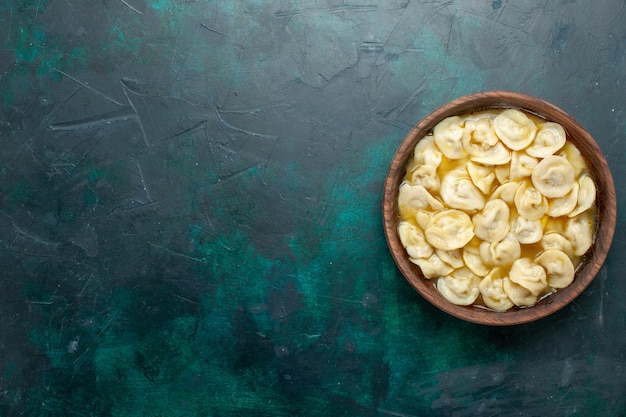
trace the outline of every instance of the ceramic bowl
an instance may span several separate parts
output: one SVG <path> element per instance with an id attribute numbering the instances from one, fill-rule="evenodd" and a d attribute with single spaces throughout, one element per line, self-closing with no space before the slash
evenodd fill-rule
<path id="1" fill-rule="evenodd" d="M 403 140 L 393 158 L 384 184 L 383 211 L 384 230 L 391 253 L 400 271 L 412 286 L 428 301 L 443 311 L 463 320 L 484 325 L 503 326 L 526 323 L 543 318 L 559 310 L 574 300 L 591 283 L 607 257 L 614 233 L 616 221 L 616 199 L 614 183 L 606 160 L 594 139 L 576 120 L 556 106 L 538 98 L 518 93 L 502 91 L 489 91 L 458 98 L 438 108 L 416 125 Z M 407 164 L 412 156 L 416 144 L 430 132 L 437 123 L 450 116 L 490 109 L 500 109 L 517 108 L 533 114 L 543 119 L 561 124 L 566 131 L 567 139 L 577 146 L 586 161 L 597 188 L 596 208 L 596 227 L 593 244 L 578 267 L 572 284 L 545 297 L 532 307 L 520 308 L 515 307 L 506 311 L 496 311 L 478 306 L 461 306 L 450 303 L 437 290 L 433 282 L 425 278 L 419 267 L 410 261 L 397 233 L 399 218 L 397 198 L 399 187 L 405 175 Z"/>

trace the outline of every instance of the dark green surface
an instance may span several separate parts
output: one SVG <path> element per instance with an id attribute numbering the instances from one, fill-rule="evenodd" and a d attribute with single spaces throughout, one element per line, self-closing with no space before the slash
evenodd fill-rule
<path id="1" fill-rule="evenodd" d="M 623 280 L 624 222 L 619 216 L 615 241 L 605 267 L 586 292 L 567 308 L 539 322 L 511 328 L 487 328 L 459 321 L 428 305 L 400 276 L 388 252 L 381 224 L 382 184 L 393 153 L 408 130 L 434 108 L 461 95 L 499 88 L 540 96 L 571 113 L 593 134 L 604 152 L 615 177 L 620 211 L 625 189 L 626 12 L 622 1 L 451 1 L 182 1 L 106 0 L 102 2 L 46 0 L 0 2 L 0 380 L 0 416 L 42 416 L 439 416 L 618 416 L 626 414 L 626 285 Z"/>

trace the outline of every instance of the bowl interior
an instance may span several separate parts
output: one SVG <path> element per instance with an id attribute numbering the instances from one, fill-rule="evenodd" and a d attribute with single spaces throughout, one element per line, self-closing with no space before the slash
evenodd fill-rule
<path id="1" fill-rule="evenodd" d="M 402 274 L 421 295 L 438 308 L 458 318 L 475 323 L 490 325 L 510 325 L 526 323 L 547 316 L 562 308 L 578 296 L 590 283 L 598 272 L 606 258 L 613 238 L 616 220 L 616 200 L 614 184 L 607 162 L 596 142 L 582 126 L 561 109 L 541 99 L 519 93 L 500 91 L 491 91 L 462 97 L 439 108 L 425 118 L 411 130 L 402 142 L 393 159 L 384 185 L 383 206 L 383 217 L 385 233 L 390 250 L 395 261 Z M 436 289 L 434 283 L 423 276 L 418 266 L 410 262 L 397 233 L 399 218 L 397 200 L 399 187 L 404 177 L 407 164 L 418 141 L 431 132 L 435 125 L 446 117 L 495 108 L 518 108 L 536 115 L 546 120 L 561 124 L 566 131 L 567 139 L 577 146 L 586 161 L 597 188 L 596 232 L 593 245 L 577 269 L 575 279 L 571 285 L 543 298 L 534 306 L 526 308 L 513 308 L 504 312 L 498 312 L 479 306 L 460 306 L 452 304 L 443 298 Z"/>

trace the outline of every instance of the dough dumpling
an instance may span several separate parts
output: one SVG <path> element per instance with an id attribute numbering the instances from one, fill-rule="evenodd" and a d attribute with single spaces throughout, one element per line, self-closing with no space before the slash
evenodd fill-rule
<path id="1" fill-rule="evenodd" d="M 544 293 L 547 287 L 547 279 L 546 272 L 541 266 L 536 264 L 529 258 L 521 258 L 514 261 L 509 272 L 509 277 L 511 281 L 529 290 L 533 295 L 538 296 L 543 293 Z"/>
<path id="2" fill-rule="evenodd" d="M 575 182 L 575 170 L 571 163 L 565 158 L 553 155 L 545 158 L 539 162 L 533 171 L 531 177 L 534 187 L 545 196 L 549 198 L 556 198 L 565 196 L 572 188 Z"/>
<path id="3" fill-rule="evenodd" d="M 543 225 L 541 220 L 529 220 L 519 216 L 514 219 L 511 225 L 511 231 L 516 237 L 521 244 L 531 244 L 539 242 L 543 236 Z"/>
<path id="4" fill-rule="evenodd" d="M 529 220 L 536 220 L 541 219 L 548 209 L 548 202 L 545 196 L 536 189 L 527 181 L 525 181 L 516 189 L 514 200 L 516 209 L 519 215 Z"/>
<path id="5" fill-rule="evenodd" d="M 590 209 L 594 205 L 596 197 L 596 189 L 594 181 L 587 175 L 582 175 L 578 182 L 579 188 L 577 199 L 576 207 L 572 212 L 567 215 L 570 217 L 574 217 L 581 213 Z"/>
<path id="6" fill-rule="evenodd" d="M 470 178 L 474 184 L 479 190 L 485 194 L 489 194 L 496 178 L 494 168 L 490 166 L 487 166 L 469 161 L 467 165 L 467 170 L 469 174 Z"/>
<path id="7" fill-rule="evenodd" d="M 442 261 L 434 252 L 430 257 L 426 258 L 410 258 L 410 261 L 414 263 L 419 266 L 423 274 L 427 279 L 431 279 L 448 275 L 455 269 L 450 266 Z"/>
<path id="8" fill-rule="evenodd" d="M 441 182 L 440 193 L 441 197 L 448 206 L 455 209 L 459 209 L 467 211 L 479 210 L 483 208 L 485 204 L 485 199 L 483 195 L 470 178 L 465 168 L 458 168 L 451 171 L 444 176 Z"/>
<path id="9" fill-rule="evenodd" d="M 426 189 L 430 191 L 438 191 L 440 186 L 440 181 L 435 167 L 428 165 L 417 165 L 415 169 L 410 172 L 408 177 L 411 185 L 421 185 Z"/>
<path id="10" fill-rule="evenodd" d="M 464 132 L 462 139 L 463 146 L 470 157 L 485 157 L 485 150 L 495 145 L 499 142 L 499 138 L 495 134 L 489 118 L 484 117 L 474 120 L 466 120 Z"/>
<path id="11" fill-rule="evenodd" d="M 475 238 L 463 248 L 462 254 L 465 265 L 475 274 L 481 277 L 486 276 L 490 272 L 491 268 L 484 263 L 480 255 L 480 240 Z"/>
<path id="12" fill-rule="evenodd" d="M 509 181 L 499 186 L 491 195 L 491 199 L 500 199 L 504 201 L 508 204 L 514 204 L 515 194 L 520 184 L 519 182 Z"/>
<path id="13" fill-rule="evenodd" d="M 510 180 L 519 180 L 531 176 L 534 169 L 538 164 L 538 160 L 533 157 L 528 155 L 522 151 L 516 151 L 512 153 L 512 157 L 510 165 L 510 172 L 509 176 Z"/>
<path id="14" fill-rule="evenodd" d="M 515 236 L 510 232 L 503 240 L 491 243 L 489 242 L 485 242 L 481 243 L 479 248 L 481 257 L 486 265 L 498 265 L 500 266 L 509 264 L 520 257 L 521 253 L 521 247 L 519 242 Z"/>
<path id="15" fill-rule="evenodd" d="M 436 253 L 442 261 L 456 269 L 460 268 L 464 266 L 464 262 L 462 256 L 462 249 L 457 249 L 449 251 L 438 249 L 436 249 Z"/>
<path id="16" fill-rule="evenodd" d="M 466 153 L 462 143 L 462 138 L 464 133 L 464 129 L 462 125 L 465 122 L 459 116 L 451 116 L 438 123 L 433 130 L 434 141 L 441 152 L 450 160 L 461 159 L 466 156 Z"/>
<path id="17" fill-rule="evenodd" d="M 450 275 L 439 278 L 437 282 L 437 289 L 447 300 L 454 304 L 466 306 L 474 303 L 480 293 L 479 288 L 480 278 L 475 275 L 472 271 L 467 268 L 461 268 L 451 273 Z"/>
<path id="18" fill-rule="evenodd" d="M 498 136 L 507 147 L 512 150 L 520 150 L 525 148 L 531 144 L 535 137 L 537 129 L 535 124 L 526 114 L 519 110 L 515 109 L 508 109 L 503 111 L 495 118 L 493 123 L 495 131 Z"/>
<path id="19" fill-rule="evenodd" d="M 504 184 L 508 182 L 510 179 L 510 164 L 506 164 L 502 165 L 495 166 L 495 170 L 496 178 L 500 184 Z"/>
<path id="20" fill-rule="evenodd" d="M 437 249 L 448 250 L 452 250 L 461 248 L 467 244 L 474 236 L 474 227 L 468 214 L 460 210 L 448 209 L 439 212 L 433 215 L 425 230 L 425 235 L 428 242 Z"/>
<path id="21" fill-rule="evenodd" d="M 482 279 L 479 285 L 479 290 L 482 296 L 482 299 L 485 305 L 490 308 L 497 311 L 505 311 L 513 307 L 514 304 L 507 295 L 504 290 L 504 278 L 506 278 L 505 269 L 498 267 L 496 267 L 486 276 Z"/>
<path id="22" fill-rule="evenodd" d="M 567 254 L 558 250 L 546 250 L 537 257 L 535 259 L 535 263 L 543 267 L 546 272 L 547 278 L 547 285 L 552 288 L 564 288 L 570 285 L 573 281 L 575 274 L 575 269 L 571 260 Z"/>
<path id="23" fill-rule="evenodd" d="M 410 258 L 429 258 L 433 253 L 433 247 L 427 242 L 423 233 L 418 227 L 407 221 L 401 221 L 398 226 L 398 234 L 401 242 L 405 248 Z"/>
<path id="24" fill-rule="evenodd" d="M 436 169 L 438 168 L 442 161 L 442 153 L 435 145 L 434 139 L 432 135 L 430 136 L 426 136 L 418 142 L 415 148 L 414 152 L 414 156 L 413 160 L 416 165 L 425 165 L 433 167 Z"/>
<path id="25" fill-rule="evenodd" d="M 427 189 L 420 185 L 413 186 L 406 182 L 401 184 L 399 189 L 398 202 L 399 211 L 403 217 L 407 218 L 415 215 L 418 210 L 429 209 L 439 210 L 444 208 L 441 202 L 431 195 Z"/>
<path id="26" fill-rule="evenodd" d="M 560 233 L 556 232 L 550 232 L 544 234 L 541 241 L 541 247 L 545 250 L 557 250 L 566 253 L 570 258 L 574 256 L 574 249 L 572 243 L 564 236 Z"/>
<path id="27" fill-rule="evenodd" d="M 587 166 L 585 161 L 582 155 L 579 150 L 574 144 L 570 142 L 566 142 L 561 151 L 559 155 L 567 159 L 571 163 L 574 168 L 575 172 L 575 176 L 578 177 L 587 170 Z"/>
<path id="28" fill-rule="evenodd" d="M 416 214 L 415 215 L 415 220 L 417 224 L 421 229 L 421 230 L 425 230 L 434 212 L 423 209 L 421 210 L 417 210 Z"/>
<path id="29" fill-rule="evenodd" d="M 560 124 L 552 122 L 546 122 L 538 126 L 538 130 L 533 144 L 527 148 L 526 152 L 530 155 L 539 158 L 544 158 L 554 154 L 560 150 L 566 144 L 566 135 L 564 129 Z"/>
<path id="30" fill-rule="evenodd" d="M 473 216 L 474 232 L 476 236 L 485 241 L 490 242 L 496 242 L 504 239 L 509 232 L 510 228 L 509 217 L 510 213 L 509 206 L 502 199 L 494 199 L 487 202 L 481 212 Z"/>
<path id="31" fill-rule="evenodd" d="M 527 289 L 516 283 L 510 280 L 510 278 L 503 278 L 503 288 L 506 294 L 509 298 L 516 306 L 521 307 L 529 307 L 535 305 L 537 301 L 538 297 L 531 292 Z"/>
<path id="32" fill-rule="evenodd" d="M 552 217 L 558 217 L 567 215 L 571 213 L 576 207 L 578 200 L 579 187 L 578 183 L 574 183 L 574 185 L 568 194 L 562 197 L 551 199 L 549 202 L 548 215 Z"/>
<path id="33" fill-rule="evenodd" d="M 591 246 L 593 242 L 593 228 L 594 224 L 593 220 L 588 212 L 584 212 L 568 220 L 564 235 L 572 243 L 574 250 L 574 254 L 577 256 L 581 256 L 585 254 Z"/>
<path id="34" fill-rule="evenodd" d="M 505 147 L 501 141 L 499 141 L 493 146 L 485 148 L 482 156 L 475 155 L 470 157 L 471 160 L 475 162 L 487 165 L 500 165 L 507 164 L 511 159 L 511 152 Z"/>

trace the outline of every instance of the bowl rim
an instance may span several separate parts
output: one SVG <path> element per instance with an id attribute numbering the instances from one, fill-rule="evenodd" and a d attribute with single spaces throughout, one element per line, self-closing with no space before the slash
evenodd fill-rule
<path id="1" fill-rule="evenodd" d="M 437 108 L 425 117 L 408 132 L 395 152 L 385 179 L 383 193 L 383 226 L 387 243 L 395 263 L 404 277 L 422 297 L 441 310 L 455 317 L 472 323 L 495 326 L 505 326 L 522 324 L 537 320 L 552 314 L 569 304 L 585 290 L 595 277 L 606 259 L 614 236 L 616 221 L 616 194 L 612 175 L 605 157 L 594 138 L 570 115 L 560 108 L 540 98 L 522 93 L 502 90 L 492 90 L 466 95 L 448 102 Z M 593 174 L 598 191 L 597 196 L 596 229 L 592 246 L 586 257 L 577 269 L 574 284 L 542 298 L 535 306 L 524 308 L 513 308 L 502 313 L 480 306 L 461 306 L 450 303 L 439 294 L 432 282 L 423 276 L 418 266 L 410 262 L 396 232 L 398 219 L 397 208 L 398 187 L 404 176 L 408 160 L 418 142 L 428 134 L 437 123 L 447 117 L 478 111 L 499 108 L 517 108 L 533 114 L 545 120 L 561 123 L 566 130 L 568 137 L 580 149 L 583 144 L 586 151 L 581 153 Z"/>

